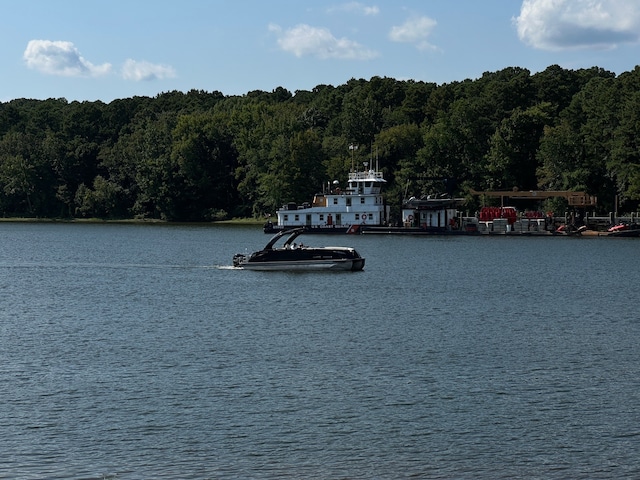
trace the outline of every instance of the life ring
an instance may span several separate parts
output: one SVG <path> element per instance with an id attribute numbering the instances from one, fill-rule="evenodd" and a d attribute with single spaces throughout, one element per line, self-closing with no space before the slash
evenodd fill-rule
<path id="1" fill-rule="evenodd" d="M 362 214 L 361 217 L 361 223 L 364 224 L 366 223 L 366 214 Z"/>
<path id="2" fill-rule="evenodd" d="M 409 215 L 407 218 L 408 221 L 411 222 L 415 219 L 414 218 L 413 215 Z"/>

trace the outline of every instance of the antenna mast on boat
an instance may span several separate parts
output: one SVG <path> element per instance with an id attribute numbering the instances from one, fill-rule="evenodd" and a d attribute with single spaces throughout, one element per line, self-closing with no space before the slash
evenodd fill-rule
<path id="1" fill-rule="evenodd" d="M 351 170 L 353 172 L 355 172 L 354 155 L 354 151 L 358 149 L 358 145 L 356 145 L 352 143 L 353 144 L 349 144 L 349 149 L 351 152 L 352 163 Z"/>
<path id="2" fill-rule="evenodd" d="M 375 149 L 376 155 L 375 154 L 376 161 L 376 167 L 375 171 L 378 172 L 379 172 L 379 162 L 378 149 L 377 144 Z"/>

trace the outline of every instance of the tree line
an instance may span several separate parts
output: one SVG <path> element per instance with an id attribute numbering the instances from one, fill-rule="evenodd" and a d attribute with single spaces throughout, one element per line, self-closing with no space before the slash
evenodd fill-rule
<path id="1" fill-rule="evenodd" d="M 271 92 L 253 91 L 241 96 L 227 96 L 215 91 L 166 92 L 153 97 L 136 97 L 104 102 L 18 99 L 0 103 L 0 215 L 7 217 L 74 218 L 78 217 L 160 219 L 170 221 L 207 221 L 272 214 L 282 203 L 307 201 L 330 180 L 344 181 L 354 162 L 359 170 L 364 162 L 378 163 L 387 180 L 386 199 L 391 203 L 406 194 L 416 196 L 446 191 L 466 198 L 472 210 L 479 200 L 468 194 L 469 190 L 579 190 L 598 197 L 600 211 L 637 210 L 640 195 L 640 67 L 618 75 L 600 68 L 570 70 L 554 65 L 536 74 L 517 66 L 483 74 L 481 78 L 443 84 L 387 78 L 353 79 L 340 86 L 318 85 L 314 89 L 291 92 L 280 87 Z M 559 199 L 551 208 L 563 209 Z"/>

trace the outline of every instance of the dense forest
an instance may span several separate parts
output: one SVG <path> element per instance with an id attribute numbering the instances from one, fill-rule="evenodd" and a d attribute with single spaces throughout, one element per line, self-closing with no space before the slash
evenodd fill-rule
<path id="1" fill-rule="evenodd" d="M 225 96 L 217 91 L 165 92 L 155 97 L 136 97 L 105 102 L 69 102 L 63 98 L 43 100 L 18 99 L 0 104 L 0 215 L 7 217 L 75 218 L 79 217 L 159 219 L 170 221 L 207 221 L 269 214 L 286 201 L 306 202 L 330 180 L 344 181 L 354 162 L 360 169 L 364 161 L 376 161 L 388 181 L 386 201 L 394 203 L 405 194 L 417 196 L 445 191 L 467 198 L 472 210 L 479 200 L 468 194 L 468 190 L 579 190 L 598 197 L 598 211 L 609 212 L 617 204 L 620 211 L 636 211 L 640 197 L 640 67 L 617 76 L 600 68 L 570 70 L 554 65 L 535 75 L 520 67 L 485 73 L 481 78 L 439 85 L 388 78 L 353 79 L 341 86 L 319 85 L 311 91 L 254 91 L 242 96 Z"/>

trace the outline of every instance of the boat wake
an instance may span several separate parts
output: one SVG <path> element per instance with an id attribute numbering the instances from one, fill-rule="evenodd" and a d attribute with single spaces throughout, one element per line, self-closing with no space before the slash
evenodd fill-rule
<path id="1" fill-rule="evenodd" d="M 0 268 L 15 268 L 28 269 L 33 268 L 37 269 L 44 268 L 93 268 L 116 269 L 214 269 L 219 267 L 212 265 L 186 265 L 164 264 L 123 264 L 101 263 L 86 263 L 81 262 L 77 263 L 34 263 L 6 264 L 0 264 Z"/>

